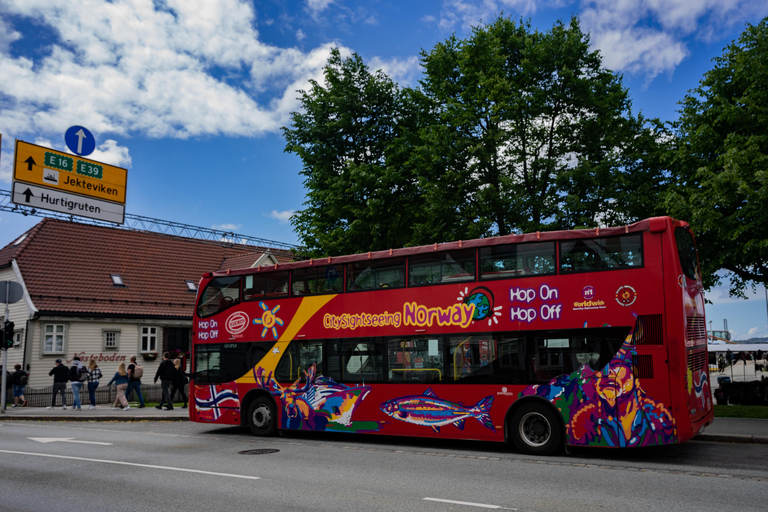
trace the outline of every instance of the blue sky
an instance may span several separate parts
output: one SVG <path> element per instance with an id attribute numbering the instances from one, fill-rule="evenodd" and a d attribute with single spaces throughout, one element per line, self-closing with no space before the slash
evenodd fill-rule
<path id="1" fill-rule="evenodd" d="M 539 30 L 548 30 L 556 20 L 578 15 L 608 68 L 623 74 L 636 111 L 668 121 L 676 119 L 677 104 L 712 66 L 711 60 L 750 23 L 755 24 L 768 14 L 765 0 L 442 0 L 434 1 L 352 0 L 3 0 L 0 4 L 0 188 L 10 190 L 15 138 L 65 151 L 64 132 L 71 125 L 85 125 L 97 138 L 97 150 L 89 158 L 129 169 L 126 209 L 129 213 L 226 230 L 288 243 L 298 243 L 288 219 L 305 201 L 298 157 L 283 152 L 284 144 L 280 129 L 289 123 L 289 113 L 299 108 L 296 90 L 306 88 L 308 78 L 319 78 L 331 48 L 339 47 L 343 53 L 358 52 L 372 69 L 382 69 L 402 86 L 415 86 L 420 76 L 419 53 L 454 34 L 462 38 L 473 25 L 492 20 L 503 11 L 508 17 L 529 19 Z M 761 288 L 747 301 L 734 301 L 720 288 L 709 294 L 708 318 L 717 329 L 726 317 L 735 337 L 768 336 L 765 291 Z M 40 219 L 0 212 L 0 246 L 4 246 Z"/>

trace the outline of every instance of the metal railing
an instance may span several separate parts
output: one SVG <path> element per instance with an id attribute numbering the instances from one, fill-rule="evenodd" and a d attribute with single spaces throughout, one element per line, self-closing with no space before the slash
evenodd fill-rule
<path id="1" fill-rule="evenodd" d="M 300 249 L 298 245 L 254 237 L 233 232 L 213 229 L 176 222 L 163 220 L 126 213 L 124 224 L 120 225 L 104 221 L 64 214 L 52 211 L 38 209 L 12 203 L 10 190 L 0 190 L 0 211 L 16 213 L 26 216 L 45 217 L 69 221 L 76 221 L 84 224 L 138 231 L 143 231 L 167 235 L 204 240 L 227 244 L 248 246 L 261 249 L 274 248 L 287 250 Z"/>
<path id="2" fill-rule="evenodd" d="M 45 387 L 35 388 L 26 387 L 24 396 L 27 401 L 27 407 L 46 407 L 51 405 L 52 399 L 53 385 Z M 111 405 L 116 398 L 117 394 L 115 387 L 102 384 L 95 390 L 96 405 Z M 161 384 L 142 384 L 141 389 L 145 402 L 160 402 L 162 395 Z M 80 393 L 81 402 L 83 407 L 90 405 L 90 401 L 87 382 L 84 382 Z M 75 401 L 71 386 L 67 385 L 65 393 L 67 407 L 71 407 Z M 13 405 L 13 397 L 12 386 L 9 384 L 6 403 L 8 408 Z M 61 397 L 57 392 L 56 401 L 56 406 L 61 407 Z M 134 394 L 129 398 L 130 402 L 138 402 L 138 397 Z M 178 393 L 174 399 L 181 403 Z M 185 387 L 187 396 L 189 396 L 187 383 Z"/>

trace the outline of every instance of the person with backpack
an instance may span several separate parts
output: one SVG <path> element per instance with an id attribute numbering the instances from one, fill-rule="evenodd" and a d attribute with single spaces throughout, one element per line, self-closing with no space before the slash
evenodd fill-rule
<path id="1" fill-rule="evenodd" d="M 139 404 L 138 408 L 144 408 L 145 406 L 144 398 L 141 389 L 141 378 L 143 375 L 143 367 L 136 362 L 137 356 L 133 354 L 130 358 L 130 363 L 127 369 L 129 378 L 128 387 L 126 391 L 126 396 L 128 400 L 130 400 L 132 391 L 135 391 L 139 400 Z"/>
<path id="2" fill-rule="evenodd" d="M 80 393 L 84 382 L 88 380 L 88 369 L 81 363 L 79 356 L 74 356 L 73 361 L 73 366 L 70 367 L 68 377 L 71 382 L 71 384 L 73 395 L 73 409 L 79 411 L 81 410 L 81 402 Z"/>
<path id="3" fill-rule="evenodd" d="M 27 406 L 27 401 L 24 396 L 24 393 L 29 374 L 23 370 L 21 364 L 16 364 L 14 367 L 15 371 L 11 376 L 11 380 L 13 388 L 14 405 L 11 407 Z"/>
<path id="4" fill-rule="evenodd" d="M 94 358 L 89 359 L 88 387 L 89 397 L 91 405 L 90 404 L 89 409 L 96 409 L 96 400 L 95 391 L 99 385 L 99 380 L 103 375 Z"/>
<path id="5" fill-rule="evenodd" d="M 62 359 L 56 359 L 54 368 L 49 372 L 49 376 L 53 376 L 54 380 L 52 390 L 52 398 L 51 405 L 46 408 L 50 409 L 56 407 L 56 397 L 57 393 L 61 395 L 62 400 L 63 410 L 66 410 L 66 385 L 68 380 L 69 368 L 62 364 Z"/>

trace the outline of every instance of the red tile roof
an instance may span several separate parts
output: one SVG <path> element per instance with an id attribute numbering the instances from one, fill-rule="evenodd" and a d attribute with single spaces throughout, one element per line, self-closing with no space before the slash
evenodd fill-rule
<path id="1" fill-rule="evenodd" d="M 12 259 L 16 260 L 33 303 L 40 312 L 51 314 L 82 314 L 130 317 L 192 318 L 196 294 L 188 290 L 185 280 L 191 280 L 197 284 L 204 273 L 223 269 L 248 267 L 264 254 L 266 248 L 255 247 L 83 224 L 46 218 L 31 229 L 25 239 L 15 247 L 12 243 L 0 250 L 0 268 L 10 266 Z M 271 251 L 281 262 L 290 260 L 290 252 L 272 247 Z M 125 287 L 114 286 L 109 274 L 120 274 Z"/>

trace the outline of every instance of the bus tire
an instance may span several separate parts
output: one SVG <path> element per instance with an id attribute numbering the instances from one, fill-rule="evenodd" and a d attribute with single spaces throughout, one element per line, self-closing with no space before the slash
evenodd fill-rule
<path id="1" fill-rule="evenodd" d="M 525 454 L 534 455 L 549 455 L 561 446 L 562 430 L 559 419 L 553 409 L 542 404 L 532 402 L 521 405 L 513 414 L 511 420 L 511 437 L 516 447 Z"/>
<path id="2" fill-rule="evenodd" d="M 248 426 L 253 435 L 260 436 L 272 436 L 277 432 L 276 414 L 275 407 L 272 401 L 268 397 L 260 396 L 255 399 L 251 404 L 248 410 L 248 415 L 247 420 Z"/>

